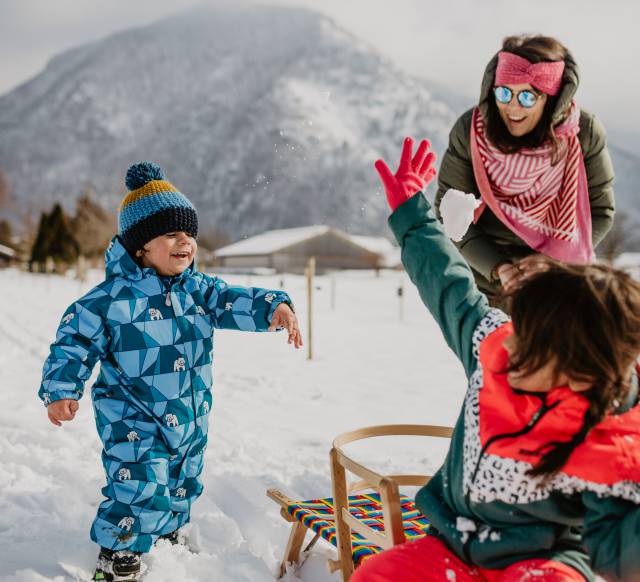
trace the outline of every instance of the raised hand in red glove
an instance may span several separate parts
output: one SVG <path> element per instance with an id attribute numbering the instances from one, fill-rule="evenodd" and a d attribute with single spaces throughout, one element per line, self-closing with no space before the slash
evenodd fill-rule
<path id="1" fill-rule="evenodd" d="M 393 212 L 402 204 L 418 192 L 424 189 L 437 173 L 433 165 L 436 158 L 434 152 L 429 152 L 430 142 L 426 139 L 421 141 L 414 157 L 413 154 L 414 140 L 408 136 L 404 141 L 401 157 L 398 169 L 394 175 L 384 161 L 380 159 L 375 162 L 375 167 L 384 186 L 387 199 Z"/>

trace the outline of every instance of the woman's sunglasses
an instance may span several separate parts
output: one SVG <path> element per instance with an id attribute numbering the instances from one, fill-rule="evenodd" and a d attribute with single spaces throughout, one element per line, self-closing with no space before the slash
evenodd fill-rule
<path id="1" fill-rule="evenodd" d="M 539 97 L 539 95 L 529 90 L 523 90 L 517 93 L 517 102 L 524 108 L 533 108 Z M 511 102 L 514 94 L 512 90 L 505 86 L 496 86 L 493 90 L 496 100 L 500 103 L 505 105 Z"/>

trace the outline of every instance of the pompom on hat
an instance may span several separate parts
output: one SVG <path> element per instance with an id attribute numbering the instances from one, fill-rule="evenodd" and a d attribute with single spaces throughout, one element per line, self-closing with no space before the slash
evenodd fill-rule
<path id="1" fill-rule="evenodd" d="M 198 231 L 198 222 L 196 210 L 192 203 L 167 180 L 162 170 L 158 165 L 148 161 L 143 161 L 130 166 L 125 177 L 125 184 L 130 191 L 122 201 L 119 208 L 118 223 L 119 235 L 127 251 L 132 254 L 154 238 L 170 232 L 184 231 L 195 237 Z"/>

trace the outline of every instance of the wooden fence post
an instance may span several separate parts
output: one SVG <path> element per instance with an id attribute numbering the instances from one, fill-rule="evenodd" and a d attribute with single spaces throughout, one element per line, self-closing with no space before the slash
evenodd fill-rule
<path id="1" fill-rule="evenodd" d="M 309 360 L 313 359 L 313 326 L 312 322 L 313 318 L 313 288 L 316 263 L 316 257 L 309 257 L 306 270 L 307 280 L 308 302 L 308 319 L 307 323 L 308 333 L 308 338 L 307 342 L 308 348 L 308 358 Z"/>

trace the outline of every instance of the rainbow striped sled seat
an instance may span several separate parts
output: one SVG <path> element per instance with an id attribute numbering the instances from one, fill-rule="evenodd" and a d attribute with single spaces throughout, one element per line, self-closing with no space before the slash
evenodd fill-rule
<path id="1" fill-rule="evenodd" d="M 329 572 L 340 570 L 344 581 L 348 580 L 357 566 L 370 557 L 397 544 L 423 537 L 429 531 L 429 521 L 417 509 L 413 500 L 399 492 L 399 486 L 420 486 L 429 481 L 430 475 L 381 475 L 351 459 L 341 449 L 347 443 L 371 437 L 399 435 L 442 437 L 449 438 L 453 430 L 448 427 L 417 425 L 388 425 L 366 428 L 342 434 L 334 440 L 330 456 L 333 487 L 333 497 L 300 501 L 293 500 L 276 489 L 269 489 L 266 494 L 280 505 L 282 518 L 293 524 L 280 569 L 281 578 L 285 573 L 287 564 L 298 562 L 307 533 L 313 532 L 313 538 L 303 551 L 307 553 L 320 538 L 337 547 L 338 560 L 329 560 Z M 347 471 L 360 479 L 347 485 Z"/>

